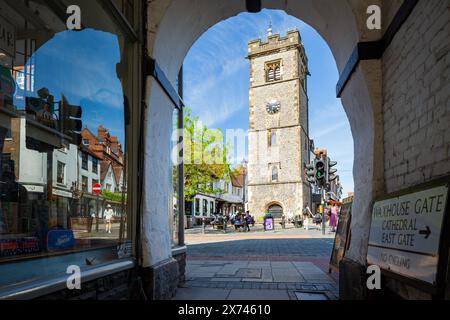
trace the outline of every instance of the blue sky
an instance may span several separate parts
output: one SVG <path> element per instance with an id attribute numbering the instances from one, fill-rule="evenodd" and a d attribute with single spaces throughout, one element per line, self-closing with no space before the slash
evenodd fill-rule
<path id="1" fill-rule="evenodd" d="M 122 87 L 116 72 L 116 64 L 120 62 L 120 51 L 117 36 L 104 32 L 87 29 L 79 32 L 65 31 L 57 34 L 34 53 L 31 64 L 35 64 L 35 92 L 26 95 L 37 97 L 37 90 L 44 87 L 48 88 L 50 92 L 54 96 L 56 101 L 60 101 L 61 93 L 65 95 L 70 104 L 83 106 L 83 127 L 87 126 L 93 133 L 97 134 L 97 128 L 100 124 L 109 129 L 111 134 L 119 137 L 119 141 L 125 146 L 124 133 L 124 113 Z"/>
<path id="2" fill-rule="evenodd" d="M 257 14 L 244 13 L 215 25 L 202 35 L 190 50 L 184 62 L 185 79 L 185 101 L 188 107 L 192 109 L 194 115 L 198 115 L 204 124 L 211 128 L 248 130 L 249 124 L 249 64 L 246 58 L 248 41 L 259 38 L 266 39 L 269 22 L 272 21 L 273 31 L 284 36 L 288 30 L 295 28 L 300 30 L 308 57 L 311 76 L 309 80 L 309 90 L 310 136 L 315 142 L 316 147 L 326 148 L 332 158 L 338 162 L 337 168 L 344 187 L 344 195 L 354 190 L 353 177 L 353 140 L 348 120 L 340 100 L 336 98 L 336 85 L 339 77 L 335 61 L 328 46 L 321 36 L 312 28 L 301 21 L 279 10 L 265 10 Z"/>

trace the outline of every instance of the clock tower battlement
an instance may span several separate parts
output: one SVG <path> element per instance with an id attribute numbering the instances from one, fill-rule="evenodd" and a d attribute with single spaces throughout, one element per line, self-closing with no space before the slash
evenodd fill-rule
<path id="1" fill-rule="evenodd" d="M 276 216 L 283 214 L 301 214 L 304 204 L 309 204 L 310 198 L 310 188 L 306 181 L 303 164 L 309 161 L 309 140 L 307 82 L 308 70 L 308 59 L 298 30 L 288 31 L 286 36 L 272 35 L 271 26 L 265 43 L 260 39 L 248 42 L 248 57 L 250 64 L 250 106 L 249 157 L 248 169 L 249 179 L 249 209 L 252 215 L 260 216 L 270 211 Z"/>

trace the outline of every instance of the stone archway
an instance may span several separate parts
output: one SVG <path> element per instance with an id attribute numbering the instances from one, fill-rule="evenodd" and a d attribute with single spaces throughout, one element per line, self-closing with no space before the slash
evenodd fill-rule
<path id="1" fill-rule="evenodd" d="M 349 120 L 354 139 L 355 155 L 354 172 L 355 190 L 354 217 L 352 221 L 353 240 L 348 257 L 364 265 L 367 249 L 367 242 L 370 223 L 370 204 L 375 195 L 383 189 L 383 143 L 381 103 L 381 85 L 380 81 L 381 65 L 378 61 L 360 63 L 342 95 L 342 101 Z M 169 235 L 167 231 L 168 222 L 167 205 L 170 188 L 170 179 L 165 166 L 170 160 L 171 118 L 172 114 L 170 101 L 154 79 L 149 78 L 147 88 L 148 110 L 146 120 L 146 159 L 144 219 L 144 235 L 148 240 L 144 242 L 144 266 L 151 266 L 171 257 Z M 175 84 L 180 69 L 186 55 L 193 44 L 208 28 L 221 21 L 246 11 L 245 1 L 237 0 L 224 1 L 216 0 L 198 0 L 194 1 L 172 0 L 153 1 L 149 7 L 150 29 L 148 44 L 150 56 L 155 59 L 170 81 Z M 358 41 L 380 38 L 380 32 L 368 33 L 364 22 L 359 16 L 364 16 L 368 1 L 348 1 L 306 0 L 300 1 L 268 0 L 262 2 L 264 8 L 280 9 L 304 21 L 317 30 L 329 45 L 336 61 L 338 70 L 342 73 Z M 159 183 L 153 184 L 156 179 Z"/>

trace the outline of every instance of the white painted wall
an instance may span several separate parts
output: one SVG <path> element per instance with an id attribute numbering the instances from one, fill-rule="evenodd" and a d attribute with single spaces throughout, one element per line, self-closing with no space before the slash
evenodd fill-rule
<path id="1" fill-rule="evenodd" d="M 101 182 L 101 177 L 100 160 L 98 160 L 97 167 L 97 172 L 96 174 L 93 170 L 94 167 L 93 156 L 92 156 L 88 154 L 88 170 L 83 169 L 82 166 L 82 153 L 80 150 L 78 153 L 79 176 L 80 190 L 81 188 L 82 180 L 82 176 L 84 176 L 88 178 L 88 192 L 92 194 L 92 181 L 97 180 L 100 184 Z M 113 176 L 113 182 L 114 182 L 113 186 L 115 186 L 115 180 Z M 108 183 L 110 183 L 109 181 L 108 179 Z"/>
<path id="2" fill-rule="evenodd" d="M 102 186 L 102 190 L 106 190 L 114 193 L 117 187 L 116 178 L 115 180 L 113 169 L 111 163 L 108 167 L 107 172 L 103 181 L 101 181 Z M 108 185 L 110 185 L 110 189 L 108 189 Z M 80 180 L 81 182 L 81 178 L 80 176 Z"/>
<path id="3" fill-rule="evenodd" d="M 26 149 L 26 119 L 21 117 L 20 122 L 20 159 L 19 164 L 19 173 L 18 182 L 22 184 L 39 185 L 47 185 L 47 154 L 41 153 L 37 151 Z"/>
<path id="4" fill-rule="evenodd" d="M 58 188 L 65 189 L 69 192 L 73 184 L 71 183 L 77 182 L 77 167 L 78 149 L 76 145 L 70 144 L 68 148 L 55 150 L 53 154 L 53 186 Z M 57 182 L 57 167 L 58 161 L 59 161 L 65 164 L 65 177 L 63 185 Z"/>

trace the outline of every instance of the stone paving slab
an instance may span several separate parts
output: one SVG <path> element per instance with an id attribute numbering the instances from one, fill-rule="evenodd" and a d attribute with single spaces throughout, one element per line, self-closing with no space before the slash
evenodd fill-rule
<path id="1" fill-rule="evenodd" d="M 244 280 L 241 278 L 233 278 L 229 277 L 227 278 L 211 278 L 211 280 L 209 281 L 216 282 L 240 282 Z"/>
<path id="2" fill-rule="evenodd" d="M 222 300 L 226 300 L 230 293 L 230 290 L 225 289 L 205 288 L 179 288 L 176 296 L 173 300 L 205 300 L 209 301 Z"/>
<path id="3" fill-rule="evenodd" d="M 287 291 L 260 290 L 241 289 L 232 289 L 228 297 L 228 300 L 263 300 L 261 301 L 270 300 L 291 300 L 287 292 Z"/>
<path id="4" fill-rule="evenodd" d="M 189 235 L 186 239 L 188 246 L 188 256 L 186 270 L 186 282 L 182 285 L 176 299 L 221 300 L 231 299 L 246 300 L 274 300 L 278 298 L 285 300 L 289 299 L 298 300 L 295 292 L 302 291 L 308 293 L 302 298 L 317 297 L 309 293 L 320 293 L 324 292 L 334 300 L 338 295 L 338 282 L 337 274 L 328 274 L 329 260 L 334 240 L 330 237 L 324 238 L 317 234 L 310 238 L 307 237 L 308 232 L 294 230 L 284 233 L 263 233 L 256 236 L 251 234 L 219 235 Z"/>
<path id="5" fill-rule="evenodd" d="M 242 268 L 238 270 L 236 274 L 236 277 L 243 278 L 253 278 L 260 279 L 261 277 L 262 271 L 261 269 L 253 268 Z"/>

